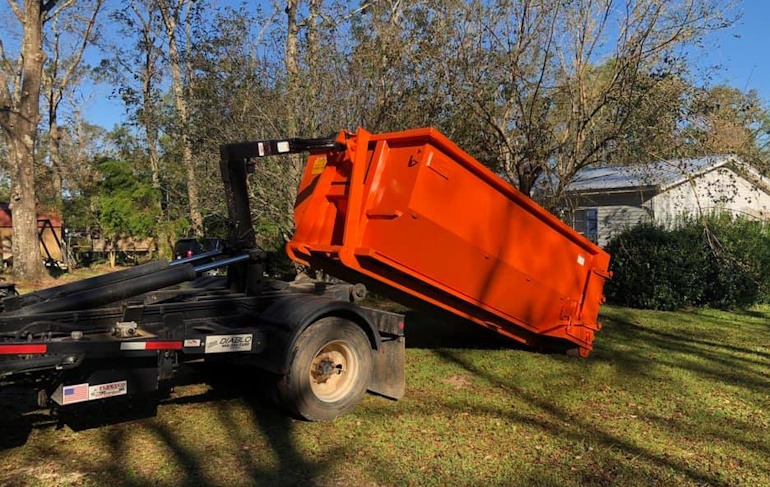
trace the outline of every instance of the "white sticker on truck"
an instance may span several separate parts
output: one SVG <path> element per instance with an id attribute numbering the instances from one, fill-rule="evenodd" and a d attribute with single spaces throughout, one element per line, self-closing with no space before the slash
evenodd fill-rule
<path id="1" fill-rule="evenodd" d="M 585 264 L 585 257 L 581 255 L 580 254 L 577 258 L 577 262 L 580 266 L 584 266 Z"/>
<path id="2" fill-rule="evenodd" d="M 88 392 L 88 400 L 95 400 L 127 394 L 127 382 L 126 380 L 90 386 Z"/>
<path id="3" fill-rule="evenodd" d="M 239 334 L 237 335 L 213 335 L 206 338 L 205 349 L 205 353 L 220 353 L 246 351 L 252 351 L 253 334 Z"/>

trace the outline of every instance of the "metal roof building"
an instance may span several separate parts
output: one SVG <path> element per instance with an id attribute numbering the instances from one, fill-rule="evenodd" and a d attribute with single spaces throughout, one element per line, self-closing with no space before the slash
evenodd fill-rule
<path id="1" fill-rule="evenodd" d="M 601 245 L 605 245 L 611 236 L 626 227 L 650 220 L 670 227 L 683 217 L 715 212 L 727 212 L 755 218 L 767 218 L 770 214 L 770 180 L 732 154 L 699 158 L 664 161 L 641 165 L 591 168 L 581 171 L 567 188 L 567 205 L 570 210 L 573 227 Z"/>

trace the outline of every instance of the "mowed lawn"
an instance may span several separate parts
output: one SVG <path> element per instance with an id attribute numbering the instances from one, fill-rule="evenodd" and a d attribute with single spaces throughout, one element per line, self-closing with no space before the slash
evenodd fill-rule
<path id="1" fill-rule="evenodd" d="M 735 485 L 770 486 L 770 309 L 736 313 L 709 311 L 662 313 L 605 307 L 595 350 L 587 361 L 560 355 L 544 355 L 521 350 L 477 327 L 460 327 L 412 315 L 407 324 L 407 397 L 397 402 L 369 395 L 352 414 L 329 423 L 308 423 L 290 419 L 258 393 L 253 372 L 244 368 L 232 373 L 227 386 L 196 384 L 181 386 L 148 417 L 82 430 L 76 419 L 57 420 L 44 411 L 17 413 L 20 401 L 6 398 L 0 422 L 0 485 L 58 486 L 63 485 L 303 485 L 329 486 L 436 485 L 481 486 L 494 485 L 640 485 Z M 80 413 L 98 422 L 106 407 Z M 122 411 L 118 416 L 137 413 L 142 411 Z"/>

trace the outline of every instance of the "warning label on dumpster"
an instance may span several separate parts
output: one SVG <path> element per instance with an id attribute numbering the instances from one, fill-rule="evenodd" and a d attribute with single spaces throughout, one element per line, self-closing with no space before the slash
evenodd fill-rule
<path id="1" fill-rule="evenodd" d="M 238 335 L 213 335 L 206 338 L 205 353 L 220 353 L 246 351 L 252 351 L 252 342 L 253 336 L 250 334 L 240 334 Z"/>
<path id="2" fill-rule="evenodd" d="M 127 380 L 90 386 L 88 392 L 88 400 L 95 400 L 127 394 Z"/>
<path id="3" fill-rule="evenodd" d="M 325 155 L 320 155 L 322 156 L 317 156 L 313 163 L 312 169 L 311 170 L 311 174 L 316 175 L 321 174 L 326 166 L 327 163 L 327 159 Z"/>

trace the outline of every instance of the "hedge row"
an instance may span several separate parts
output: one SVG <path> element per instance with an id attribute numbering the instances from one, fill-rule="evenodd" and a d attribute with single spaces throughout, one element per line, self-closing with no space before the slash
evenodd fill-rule
<path id="1" fill-rule="evenodd" d="M 611 266 L 614 276 L 607 284 L 605 293 L 610 303 L 639 308 L 666 310 L 705 306 L 725 309 L 749 306 L 770 301 L 770 228 L 761 222 L 724 215 L 711 217 L 701 220 L 684 220 L 671 231 L 653 224 L 645 224 L 630 228 L 611 239 L 607 247 L 612 257 Z"/>

